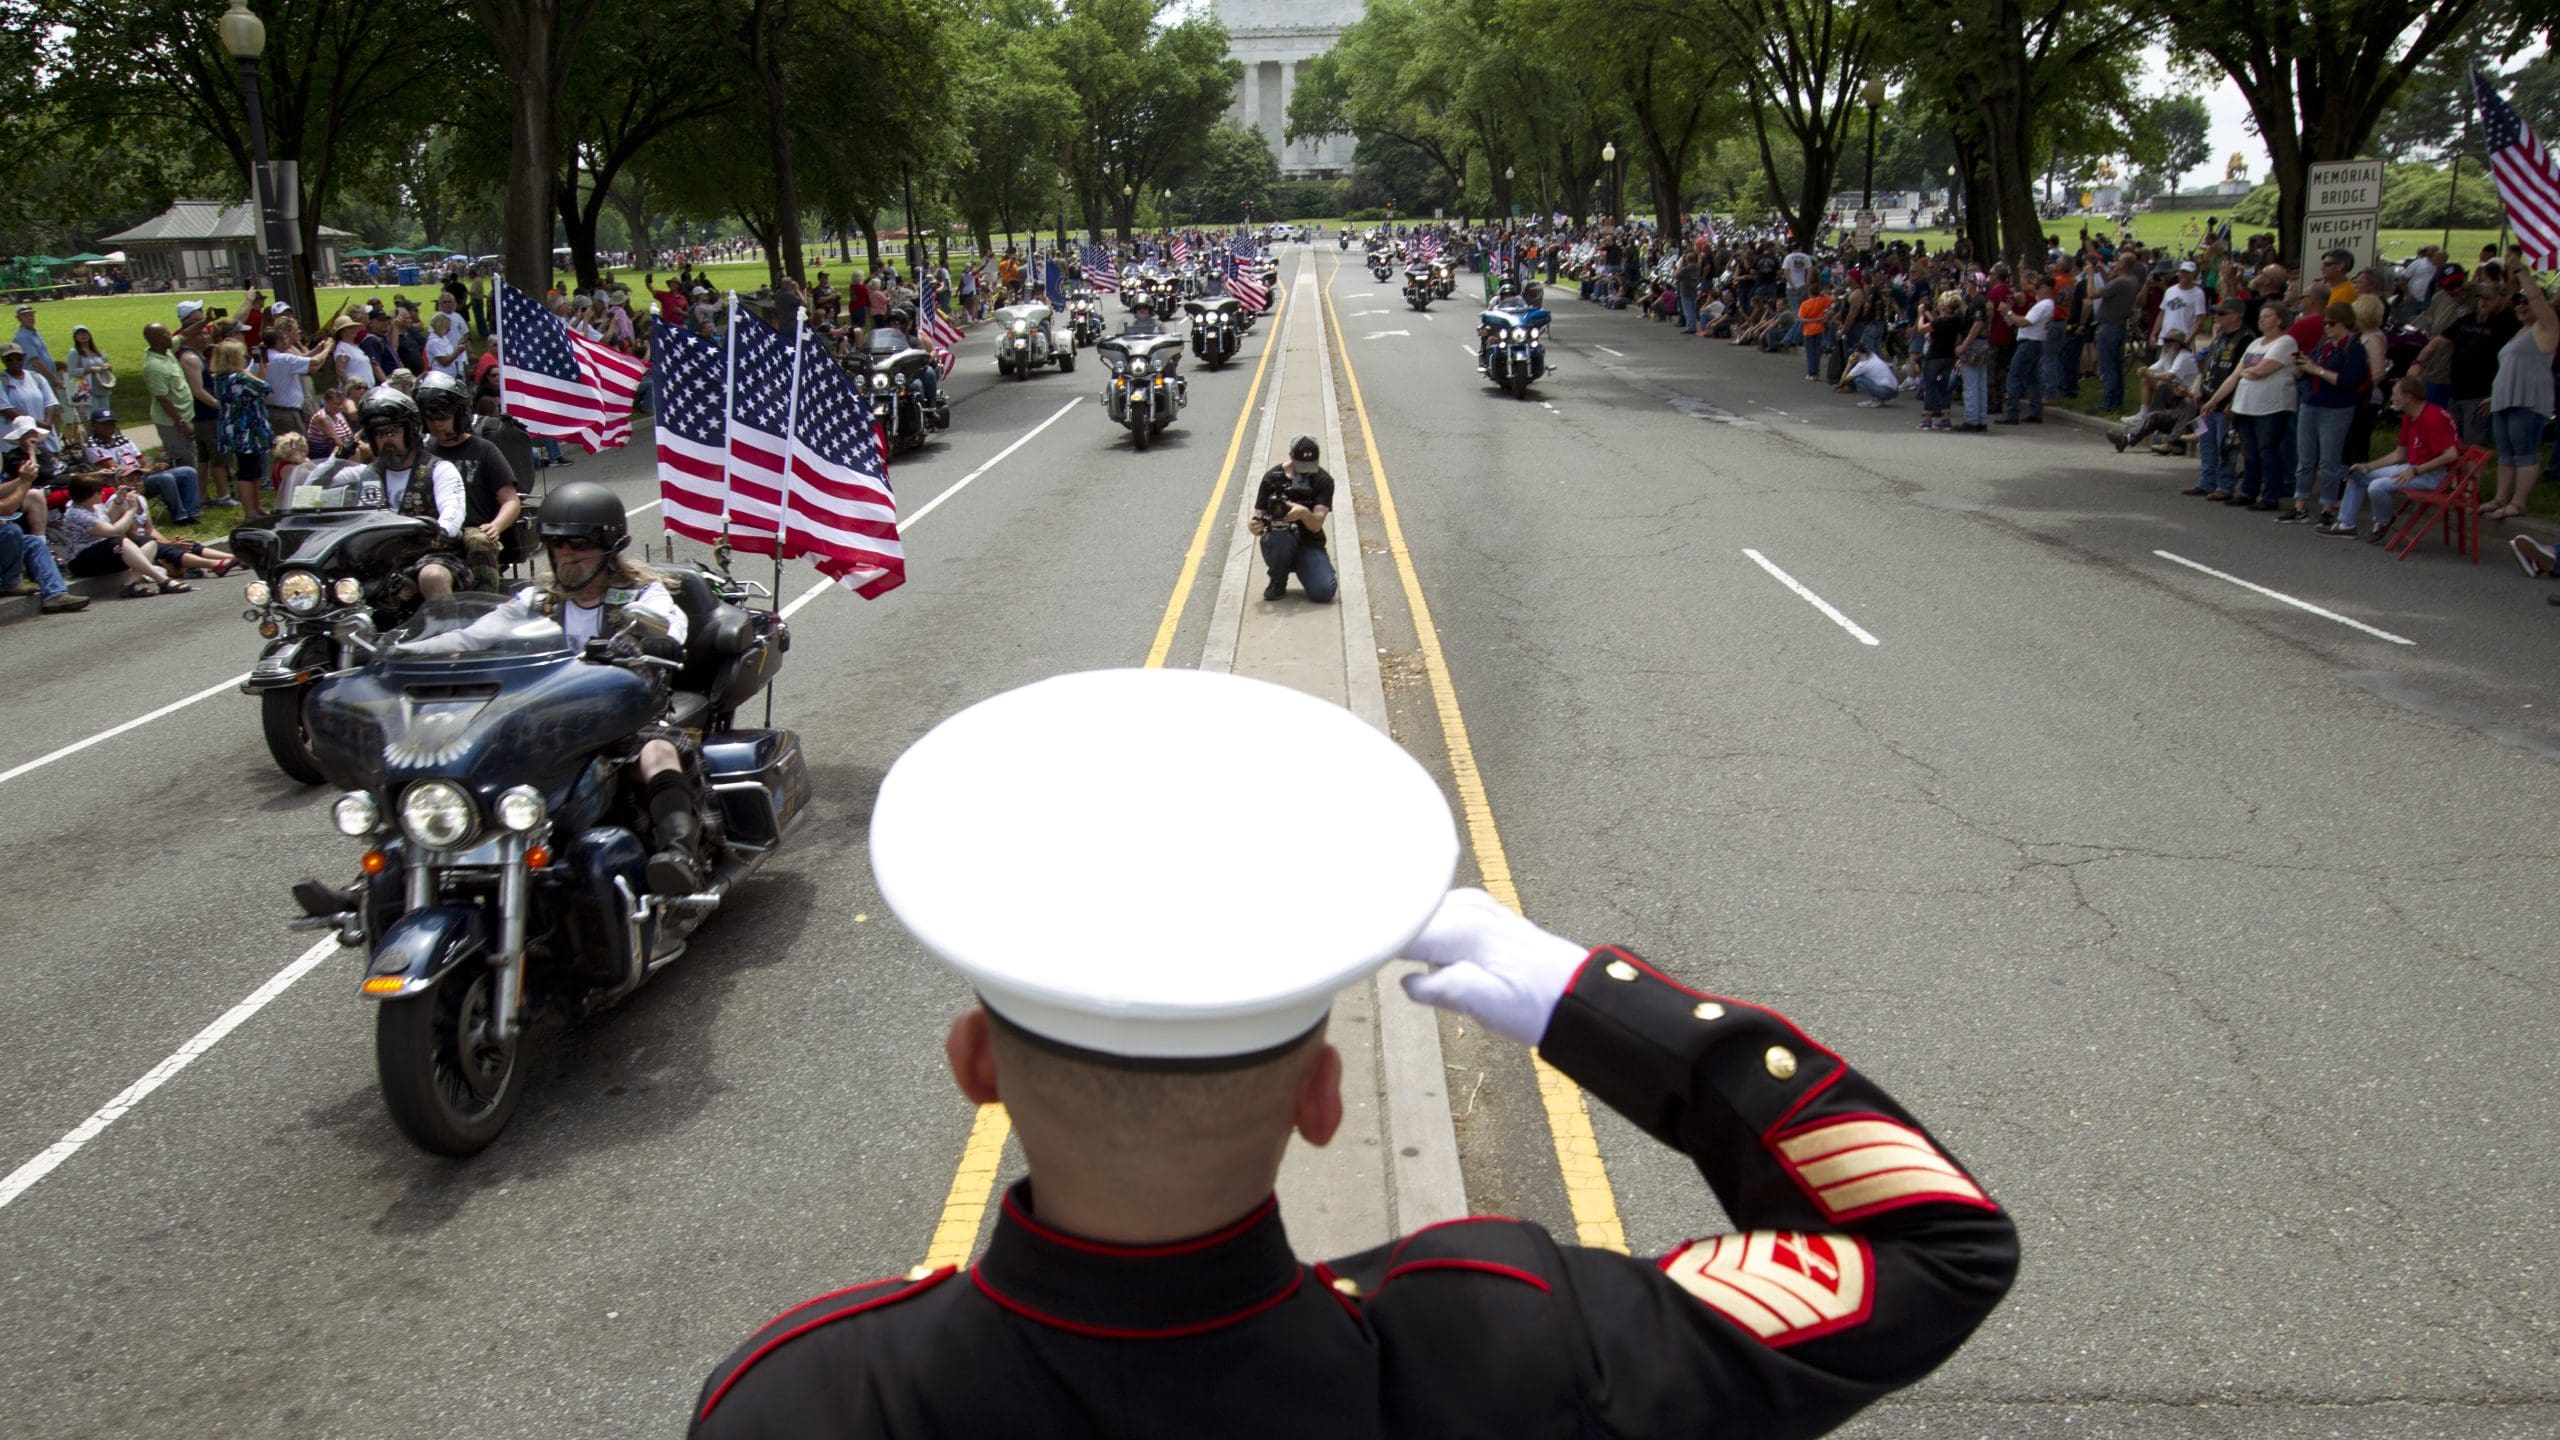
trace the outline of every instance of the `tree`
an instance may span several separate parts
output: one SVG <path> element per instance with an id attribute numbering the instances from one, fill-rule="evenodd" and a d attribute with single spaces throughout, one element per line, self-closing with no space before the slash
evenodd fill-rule
<path id="1" fill-rule="evenodd" d="M 948 189 L 957 212 L 984 251 L 996 231 L 1013 232 L 1018 218 L 1040 216 L 1054 197 L 1067 163 L 1069 121 L 1079 109 L 1075 91 L 1053 53 L 1058 13 L 1034 0 L 1016 0 L 961 22 L 963 38 L 957 48 L 966 65 L 957 94 L 960 154 L 951 168 Z"/>
<path id="2" fill-rule="evenodd" d="M 554 185 L 554 201 L 579 288 L 598 285 L 597 232 L 602 214 L 620 177 L 644 147 L 682 128 L 731 116 L 743 95 L 734 67 L 693 64 L 701 47 L 698 36 L 721 22 L 710 0 L 619 0 L 604 24 L 594 28 L 557 100 L 564 159 Z"/>
<path id="3" fill-rule="evenodd" d="M 1235 223 L 1245 218 L 1249 208 L 1269 217 L 1271 197 L 1281 181 L 1277 157 L 1260 130 L 1221 121 L 1208 132 L 1190 182 L 1177 193 L 1176 211 L 1215 224 Z"/>
<path id="4" fill-rule="evenodd" d="M 1074 78 L 1078 103 L 1067 155 L 1087 215 L 1096 222 L 1108 208 L 1125 242 L 1131 230 L 1137 199 L 1185 180 L 1199 157 L 1208 131 L 1226 109 L 1241 74 L 1240 63 L 1225 58 L 1228 42 L 1226 28 L 1204 8 L 1168 25 L 1168 17 L 1184 8 L 1181 0 L 1067 0 L 1052 53 L 1063 72 Z"/>
<path id="5" fill-rule="evenodd" d="M 1719 28 L 1740 41 L 1740 75 L 1749 94 L 1752 126 L 1764 172 L 1798 248 L 1810 248 L 1828 208 L 1838 167 L 1865 80 L 1872 74 L 1879 39 L 1866 8 L 1852 0 L 1702 0 L 1710 34 Z M 1780 180 L 1772 126 L 1803 161 L 1792 205 Z"/>
<path id="6" fill-rule="evenodd" d="M 500 254 L 505 275 L 518 285 L 539 292 L 549 284 L 560 147 L 558 99 L 599 0 L 469 0 L 469 8 L 495 52 L 504 86 L 510 138 Z M 426 52 L 428 64 L 442 64 L 446 56 L 406 35 L 394 35 L 395 43 Z"/>
<path id="7" fill-rule="evenodd" d="M 2179 179 L 2210 159 L 2210 115 L 2202 99 L 2190 94 L 2162 96 L 2148 104 L 2142 129 L 2150 139 L 2155 172 L 2166 176 L 2168 194 L 2175 196 Z"/>
<path id="8" fill-rule="evenodd" d="M 2315 164 L 2354 159 L 2363 153 L 2409 77 L 2461 32 L 2487 0 L 2201 0 L 2163 12 L 2178 52 L 2204 58 L 2231 78 L 2247 102 L 2258 133 L 2269 149 L 2280 194 L 2276 232 L 2282 258 L 2297 262 L 2310 168 Z"/>

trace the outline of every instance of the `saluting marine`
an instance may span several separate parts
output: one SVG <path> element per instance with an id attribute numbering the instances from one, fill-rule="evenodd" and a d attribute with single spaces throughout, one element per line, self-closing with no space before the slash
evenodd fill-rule
<path id="1" fill-rule="evenodd" d="M 916 742 L 883 781 L 870 829 L 880 893 L 919 943 L 967 977 L 982 1001 L 951 1026 L 947 1058 L 967 1099 L 1007 1105 L 1031 1175 L 1006 1193 L 982 1260 L 840 1289 L 781 1314 L 710 1374 L 691 1414 L 694 1436 L 1356 1437 L 1816 1435 L 1946 1360 L 2007 1292 L 2019 1257 L 2012 1221 L 1918 1121 L 1841 1058 L 1772 1010 L 1695 991 L 1626 949 L 1560 940 L 1475 890 L 1445 891 L 1457 857 L 1456 831 L 1435 781 L 1393 742 L 1334 704 L 1222 673 L 1154 670 L 1062 676 L 972 706 Z M 1363 1253 L 1308 1266 L 1293 1254 L 1272 1188 L 1291 1133 L 1322 1146 L 1342 1121 L 1341 1060 L 1323 1037 L 1332 996 L 1399 952 L 1426 965 L 1404 989 L 1539 1053 L 1622 1115 L 1692 1158 L 1737 1228 L 1649 1259 L 1559 1243 L 1537 1224 L 1486 1216 L 1432 1227 Z M 1263 865 L 1203 838 L 1277 733 L 1326 760 L 1338 889 L 1272 906 Z"/>

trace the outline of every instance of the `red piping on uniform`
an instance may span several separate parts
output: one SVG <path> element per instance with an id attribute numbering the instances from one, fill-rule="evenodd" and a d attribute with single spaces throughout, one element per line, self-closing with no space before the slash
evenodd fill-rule
<path id="1" fill-rule="evenodd" d="M 813 1306 L 886 1285 L 908 1283 L 902 1275 L 861 1283 L 814 1297 L 777 1314 L 760 1326 L 756 1333 L 760 1333 Z"/>
<path id="2" fill-rule="evenodd" d="M 713 1409 L 731 1388 L 762 1359 L 784 1344 L 816 1329 L 860 1313 L 891 1304 L 937 1285 L 955 1273 L 953 1267 L 943 1266 L 926 1278 L 896 1292 L 843 1308 L 800 1325 L 758 1347 L 730 1373 L 704 1402 L 696 1418 L 697 1425 L 707 1420 Z"/>
<path id="3" fill-rule="evenodd" d="M 1121 1258 L 1158 1258 L 1192 1253 L 1224 1244 L 1257 1225 L 1276 1209 L 1276 1195 L 1270 1196 L 1252 1212 L 1229 1226 L 1196 1239 L 1153 1245 L 1132 1245 L 1084 1239 L 1044 1226 L 1019 1206 L 1010 1192 L 1001 1201 L 1004 1213 L 1044 1240 L 1079 1252 Z"/>
<path id="4" fill-rule="evenodd" d="M 1543 1292 L 1551 1293 L 1551 1288 L 1546 1280 L 1532 1273 L 1501 1263 L 1469 1258 L 1444 1257 L 1422 1259 L 1391 1268 L 1381 1280 L 1381 1289 L 1399 1275 L 1418 1270 L 1461 1270 L 1498 1275 L 1528 1284 Z"/>
<path id="5" fill-rule="evenodd" d="M 1402 1237 L 1391 1250 L 1388 1262 L 1391 1266 L 1404 1247 L 1423 1235 L 1442 1228 L 1479 1223 L 1495 1222 L 1516 1224 L 1520 1223 L 1513 1217 L 1494 1215 L 1470 1215 L 1433 1223 L 1419 1228 Z"/>
<path id="6" fill-rule="evenodd" d="M 1071 1321 L 1042 1312 L 991 1288 L 982 1268 L 971 1270 L 971 1279 L 979 1291 L 1002 1308 L 1033 1321 L 1072 1333 L 1107 1339 L 1165 1339 L 1182 1338 L 1221 1329 L 1273 1308 L 1292 1298 L 1303 1284 L 1305 1271 L 1294 1271 L 1289 1285 L 1278 1293 L 1225 1316 L 1184 1325 L 1158 1328 L 1110 1327 Z"/>
<path id="7" fill-rule="evenodd" d="M 1335 1283 L 1338 1277 L 1327 1262 L 1319 1262 L 1314 1267 L 1314 1272 L 1319 1282 L 1344 1310 L 1356 1325 L 1364 1325 L 1365 1321 L 1361 1311 L 1351 1298 L 1340 1290 Z"/>

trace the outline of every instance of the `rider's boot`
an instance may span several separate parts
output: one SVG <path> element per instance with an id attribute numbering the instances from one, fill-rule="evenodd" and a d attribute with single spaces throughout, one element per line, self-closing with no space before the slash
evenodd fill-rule
<path id="1" fill-rule="evenodd" d="M 651 778 L 646 792 L 653 833 L 658 847 L 648 859 L 646 877 L 651 890 L 662 897 L 695 893 L 702 881 L 701 826 L 692 790 L 680 772 L 669 771 Z"/>
<path id="2" fill-rule="evenodd" d="M 306 879 L 293 884 L 291 894 L 306 916 L 317 918 L 329 918 L 359 907 L 361 896 L 357 886 L 332 887 L 317 879 Z"/>

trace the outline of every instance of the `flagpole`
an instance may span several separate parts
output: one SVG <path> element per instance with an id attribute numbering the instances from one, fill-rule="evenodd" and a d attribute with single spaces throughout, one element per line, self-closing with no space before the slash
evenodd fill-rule
<path id="1" fill-rule="evenodd" d="M 735 456 L 733 431 L 737 333 L 737 294 L 733 287 L 727 293 L 724 374 L 722 393 L 722 460 L 723 478 L 721 540 L 718 550 L 723 574 L 727 573 L 726 557 L 730 551 L 731 518 L 735 481 L 732 472 Z M 778 551 L 780 541 L 778 532 L 774 541 Z"/>
<path id="2" fill-rule="evenodd" d="M 783 539 L 791 525 L 790 498 L 794 484 L 791 471 L 796 444 L 796 411 L 800 380 L 801 352 L 807 330 L 805 309 L 795 309 L 795 328 L 790 351 L 790 385 L 786 402 L 786 419 L 782 457 L 780 502 L 781 520 L 776 539 L 772 604 L 778 608 L 782 581 Z"/>

